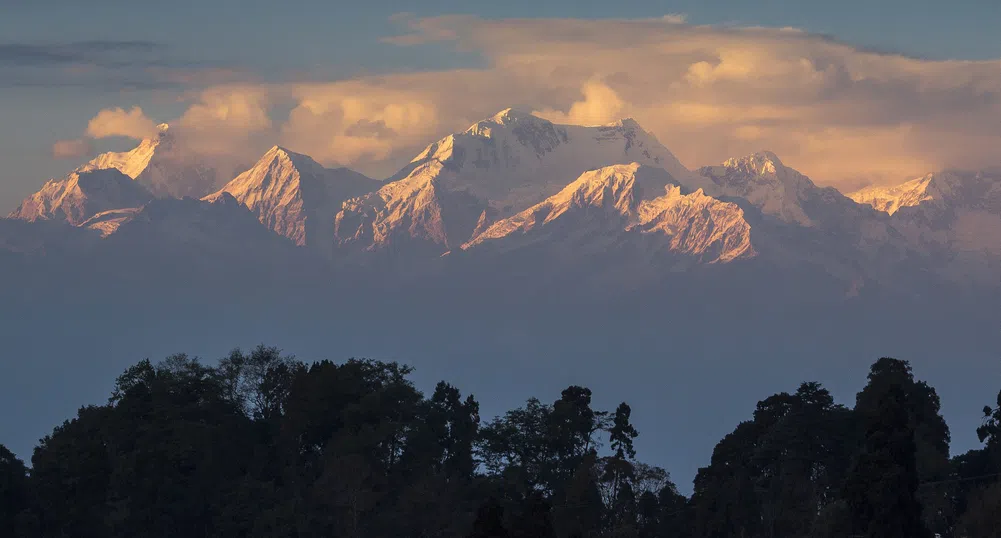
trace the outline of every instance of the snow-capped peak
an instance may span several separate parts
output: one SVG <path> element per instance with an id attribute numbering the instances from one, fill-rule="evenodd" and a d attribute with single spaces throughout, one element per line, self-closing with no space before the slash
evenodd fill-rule
<path id="1" fill-rule="evenodd" d="M 512 108 L 507 108 L 497 113 L 488 120 L 483 120 L 502 125 L 507 125 L 519 122 L 528 121 L 546 121 L 530 113 Z"/>
<path id="2" fill-rule="evenodd" d="M 762 150 L 746 156 L 727 159 L 722 166 L 728 168 L 738 169 L 752 171 L 758 174 L 776 174 L 778 170 L 785 167 L 777 155 L 770 151 Z"/>
<path id="3" fill-rule="evenodd" d="M 765 214 L 805 226 L 812 226 L 814 223 L 804 210 L 801 203 L 821 190 L 810 179 L 791 168 L 785 166 L 775 154 L 769 151 L 760 151 L 749 155 L 728 159 L 718 166 L 708 166 L 700 169 L 699 173 L 713 181 L 720 195 L 744 198 L 757 207 Z"/>
<path id="4" fill-rule="evenodd" d="M 200 197 L 218 188 L 220 178 L 212 165 L 193 148 L 186 147 L 182 140 L 178 140 L 178 134 L 170 128 L 167 123 L 157 125 L 157 133 L 141 141 L 138 146 L 128 152 L 110 152 L 102 154 L 81 166 L 75 171 L 80 172 L 102 169 L 116 169 L 137 181 L 150 190 L 154 195 L 164 197 Z"/>
<path id="5" fill-rule="evenodd" d="M 99 169 L 95 170 L 74 172 L 61 180 L 50 180 L 38 191 L 23 201 L 8 217 L 31 221 L 42 219 L 47 220 L 63 220 L 73 225 L 79 225 L 94 215 L 107 210 L 144 204 L 152 197 L 151 193 L 142 186 L 115 169 Z"/>
<path id="6" fill-rule="evenodd" d="M 870 205 L 879 210 L 892 215 L 903 208 L 922 205 L 980 207 L 997 212 L 1001 212 L 1001 173 L 996 171 L 967 172 L 955 170 L 948 170 L 925 175 L 898 185 L 886 186 L 869 186 L 847 195 L 858 203 Z"/>
<path id="7" fill-rule="evenodd" d="M 327 169 L 308 156 L 276 145 L 266 152 L 255 165 L 229 182 L 219 191 L 204 198 L 211 201 L 225 195 L 231 195 L 257 215 L 260 221 L 274 231 L 289 238 L 300 246 L 310 244 L 328 244 L 333 234 L 333 218 L 344 200 L 370 191 L 379 186 L 377 182 L 348 169 Z"/>
<path id="8" fill-rule="evenodd" d="M 275 145 L 264 154 L 252 168 L 259 168 L 263 166 L 271 166 L 276 165 L 282 167 L 293 167 L 300 173 L 315 173 L 327 170 L 308 155 L 303 154 L 292 151 L 282 146 Z"/>
<path id="9" fill-rule="evenodd" d="M 871 186 L 849 194 L 857 203 L 868 205 L 889 215 L 889 223 L 913 246 L 925 252 L 939 253 L 947 252 L 952 260 L 943 270 L 956 281 L 998 283 L 998 269 L 1001 265 L 1001 171 L 969 171 L 947 170 L 930 174 L 893 186 Z"/>
<path id="10" fill-rule="evenodd" d="M 558 193 L 588 170 L 635 163 L 665 170 L 690 191 L 709 183 L 685 168 L 670 151 L 632 120 L 623 120 L 600 126 L 560 125 L 540 117 L 513 109 L 506 109 L 460 132 L 449 135 L 431 144 L 375 193 L 347 203 L 337 218 L 337 236 L 341 245 L 353 244 L 368 250 L 377 250 L 397 242 L 417 242 L 422 252 L 441 253 L 465 242 L 496 220 L 514 215 Z"/>
<path id="11" fill-rule="evenodd" d="M 627 119 L 599 126 L 559 125 L 540 117 L 513 109 L 506 109 L 491 117 L 476 123 L 464 132 L 450 135 L 430 145 L 393 179 L 407 180 L 427 169 L 424 165 L 430 162 L 440 162 L 454 184 L 445 186 L 468 190 L 479 198 L 491 201 L 503 213 L 512 214 L 555 193 L 585 171 L 611 165 L 637 162 L 666 169 L 672 176 L 686 184 L 699 183 L 700 179 L 685 168 L 672 153 L 633 120 Z"/>

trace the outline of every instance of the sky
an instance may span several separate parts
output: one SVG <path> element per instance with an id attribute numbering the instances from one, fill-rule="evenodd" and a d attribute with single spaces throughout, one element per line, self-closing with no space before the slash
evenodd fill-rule
<path id="1" fill-rule="evenodd" d="M 7 213 L 48 178 L 61 176 L 99 151 L 127 149 L 166 121 L 194 148 L 211 155 L 236 155 L 247 164 L 276 142 L 330 165 L 347 165 L 378 178 L 387 177 L 431 141 L 511 106 L 557 121 L 594 124 L 633 116 L 691 168 L 767 148 L 820 183 L 849 190 L 867 183 L 895 182 L 946 167 L 977 168 L 1001 165 L 1001 41 L 996 36 L 1001 4 L 995 0 L 847 0 L 832 2 L 718 0 L 586 2 L 577 0 L 484 2 L 443 0 L 358 2 L 237 0 L 149 2 L 110 0 L 0 0 L 0 212 Z"/>

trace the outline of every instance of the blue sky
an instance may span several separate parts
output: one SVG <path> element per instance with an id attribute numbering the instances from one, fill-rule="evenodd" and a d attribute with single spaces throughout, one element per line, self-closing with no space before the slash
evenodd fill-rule
<path id="1" fill-rule="evenodd" d="M 446 0 L 357 2 L 228 0 L 155 2 L 38 0 L 31 2 L 0 0 L 0 143 L 0 211 L 6 211 L 48 177 L 62 175 L 78 163 L 50 158 L 53 142 L 78 137 L 95 114 L 103 108 L 141 106 L 148 116 L 164 120 L 180 115 L 188 105 L 185 95 L 215 81 L 180 82 L 131 74 L 131 66 L 154 66 L 172 73 L 232 72 L 235 78 L 263 83 L 302 79 L 332 81 L 372 74 L 482 67 L 489 62 L 483 50 L 462 50 L 448 42 L 404 48 L 381 40 L 407 31 L 400 12 L 420 17 L 448 14 L 468 14 L 492 21 L 512 18 L 629 19 L 681 14 L 693 25 L 792 27 L 832 37 L 863 50 L 898 52 L 931 60 L 991 60 L 1001 58 L 1001 42 L 995 31 L 1001 19 L 1001 3 L 994 0 L 967 0 L 948 3 L 934 0 L 845 0 L 837 2 L 803 2 L 799 0 L 618 1 L 614 2 L 513 0 L 490 2 Z M 49 54 L 109 42 L 138 45 L 104 59 L 112 66 L 92 76 L 66 73 L 68 66 Z M 123 139 L 97 140 L 98 149 L 121 148 L 133 143 Z"/>

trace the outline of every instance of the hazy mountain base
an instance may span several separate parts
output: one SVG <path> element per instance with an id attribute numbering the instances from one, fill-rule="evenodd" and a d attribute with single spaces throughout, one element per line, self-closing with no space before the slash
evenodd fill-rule
<path id="1" fill-rule="evenodd" d="M 658 275 L 634 283 L 617 281 L 616 253 L 592 258 L 584 272 L 535 253 L 498 259 L 450 255 L 412 275 L 385 275 L 371 269 L 331 271 L 298 250 L 278 246 L 223 260 L 185 250 L 127 249 L 127 259 L 79 252 L 8 254 L 1 261 L 6 277 L 24 285 L 0 288 L 0 337 L 8 357 L 0 385 L 0 405 L 34 411 L 6 413 L 0 419 L 0 434 L 23 457 L 51 425 L 71 416 L 80 402 L 101 402 L 108 392 L 108 380 L 141 357 L 160 358 L 181 349 L 214 360 L 232 347 L 274 342 L 306 359 L 362 357 L 404 361 L 417 367 L 415 379 L 426 390 L 439 378 L 460 383 L 479 398 L 487 417 L 523 402 L 528 397 L 577 383 L 593 388 L 597 404 L 611 404 L 627 396 L 642 412 L 635 415 L 641 446 L 667 447 L 649 459 L 671 470 L 684 491 L 718 439 L 740 421 L 763 392 L 789 390 L 806 378 L 821 381 L 846 403 L 865 381 L 856 374 L 875 357 L 891 354 L 911 360 L 917 373 L 938 388 L 955 435 L 953 452 L 960 453 L 976 444 L 972 434 L 985 394 L 991 394 L 1001 376 L 1001 296 L 964 296 L 960 290 L 913 287 L 924 291 L 906 295 L 869 283 L 856 293 L 818 268 L 783 270 L 756 259 Z"/>

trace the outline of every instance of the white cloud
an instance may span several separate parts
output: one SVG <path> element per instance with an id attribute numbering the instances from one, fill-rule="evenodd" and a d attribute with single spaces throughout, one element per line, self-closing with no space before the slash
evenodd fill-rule
<path id="1" fill-rule="evenodd" d="M 120 136 L 136 139 L 143 139 L 156 133 L 156 124 L 144 114 L 142 108 L 136 106 L 127 112 L 121 108 L 112 108 L 101 110 L 95 117 L 90 120 L 86 131 L 87 135 L 93 138 L 102 138 Z"/>

